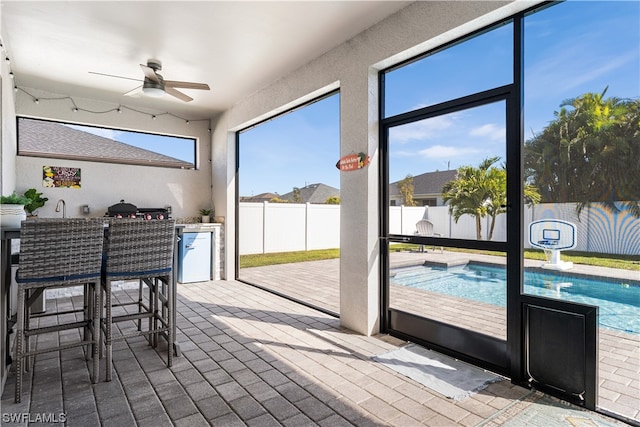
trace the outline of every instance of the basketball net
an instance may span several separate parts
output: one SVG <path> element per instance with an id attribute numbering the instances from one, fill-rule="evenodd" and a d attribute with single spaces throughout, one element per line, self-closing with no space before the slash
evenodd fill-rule
<path id="1" fill-rule="evenodd" d="M 546 261 L 548 262 L 546 263 L 550 263 L 552 262 L 553 254 L 554 250 L 546 248 L 544 249 L 543 249 Z"/>

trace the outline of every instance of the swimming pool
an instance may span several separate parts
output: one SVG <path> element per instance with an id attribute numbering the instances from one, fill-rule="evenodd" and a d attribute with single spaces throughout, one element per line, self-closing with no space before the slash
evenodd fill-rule
<path id="1" fill-rule="evenodd" d="M 640 335 L 640 286 L 630 281 L 616 280 L 604 278 L 590 278 L 528 270 L 524 273 L 524 293 L 599 306 L 599 325 L 603 327 Z M 506 271 L 504 267 L 470 263 L 465 265 L 456 267 L 416 266 L 399 268 L 392 271 L 391 284 L 402 285 L 500 306 L 506 306 Z"/>

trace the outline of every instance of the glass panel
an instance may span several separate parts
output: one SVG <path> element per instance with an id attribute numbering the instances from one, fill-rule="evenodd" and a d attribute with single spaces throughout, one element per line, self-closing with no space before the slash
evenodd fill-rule
<path id="1" fill-rule="evenodd" d="M 525 22 L 525 128 L 530 132 L 523 147 L 527 182 L 540 192 L 542 203 L 525 212 L 525 257 L 526 277 L 524 292 L 599 306 L 599 370 L 607 376 L 599 385 L 599 406 L 637 421 L 639 384 L 629 381 L 627 373 L 640 372 L 640 358 L 628 356 L 640 352 L 640 206 L 640 147 L 637 134 L 640 118 L 640 2 L 564 2 L 527 16 Z"/>
<path id="2" fill-rule="evenodd" d="M 488 335 L 501 339 L 506 340 L 506 259 L 504 253 L 481 251 L 392 243 L 390 247 L 389 307 Z"/>
<path id="3" fill-rule="evenodd" d="M 239 169 L 239 236 L 238 249 L 240 257 L 239 278 L 268 288 L 315 306 L 339 313 L 340 174 L 335 165 L 340 156 L 339 145 L 339 94 L 335 94 L 264 123 L 241 133 L 238 146 Z"/>
<path id="4" fill-rule="evenodd" d="M 20 117 L 18 121 L 18 155 L 70 159 L 151 166 L 159 166 L 189 169 L 195 168 L 196 151 L 196 139 L 115 129 L 26 118 Z"/>
<path id="5" fill-rule="evenodd" d="M 466 40 L 385 74 L 385 117 L 389 117 L 402 113 L 512 83 L 513 79 L 513 41 L 512 33 L 513 25 L 509 23 Z"/>
<path id="6" fill-rule="evenodd" d="M 433 223 L 433 231 L 443 237 L 451 238 L 506 241 L 506 215 L 502 206 L 506 204 L 506 174 L 504 166 L 506 147 L 505 101 L 494 103 L 389 128 L 389 178 L 390 215 L 389 228 L 391 234 L 415 234 L 418 220 L 427 219 Z"/>

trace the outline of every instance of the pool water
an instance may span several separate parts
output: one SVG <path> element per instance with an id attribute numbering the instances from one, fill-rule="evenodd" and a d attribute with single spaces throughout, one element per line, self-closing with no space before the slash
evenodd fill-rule
<path id="1" fill-rule="evenodd" d="M 599 326 L 640 335 L 640 286 L 636 283 L 604 278 L 585 278 L 576 276 L 555 274 L 551 272 L 524 271 L 524 292 L 528 294 L 599 306 Z M 500 306 L 506 306 L 506 268 L 471 263 L 466 265 L 447 268 L 427 266 L 418 266 L 394 269 L 391 284 L 402 285 Z"/>

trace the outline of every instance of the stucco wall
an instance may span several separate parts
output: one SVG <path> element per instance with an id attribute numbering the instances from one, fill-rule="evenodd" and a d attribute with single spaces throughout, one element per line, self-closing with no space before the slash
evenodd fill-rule
<path id="1" fill-rule="evenodd" d="M 341 137 L 341 154 L 365 151 L 372 157 L 368 168 L 342 174 L 340 183 L 341 195 L 341 217 L 340 308 L 341 324 L 363 334 L 377 333 L 379 322 L 379 257 L 378 234 L 379 221 L 378 202 L 378 84 L 377 71 L 475 30 L 532 5 L 532 2 L 480 2 L 476 1 L 436 2 L 429 1 L 412 4 L 348 41 L 249 97 L 225 113 L 216 124 L 213 136 L 213 164 L 214 200 L 219 214 L 227 217 L 226 271 L 233 272 L 235 268 L 235 220 L 235 131 L 338 87 L 340 91 Z"/>
<path id="2" fill-rule="evenodd" d="M 161 207 L 172 206 L 172 218 L 197 217 L 199 209 L 211 207 L 210 133 L 208 121 L 193 121 L 188 124 L 183 120 L 170 116 L 159 116 L 154 120 L 148 115 L 125 109 L 120 113 L 114 112 L 99 114 L 80 111 L 74 113 L 69 100 L 42 100 L 36 105 L 31 97 L 19 91 L 16 96 L 16 114 L 25 116 L 141 131 L 198 138 L 199 170 L 182 170 L 178 169 L 32 157 L 17 156 L 16 190 L 20 192 L 33 187 L 49 198 L 49 202 L 37 212 L 40 217 L 58 217 L 62 214 L 54 212 L 58 199 L 65 199 L 68 217 L 83 217 L 81 205 L 90 205 L 91 213 L 87 216 L 103 216 L 109 206 L 124 200 L 140 207 Z M 42 167 L 46 166 L 81 167 L 82 180 L 80 189 L 60 188 L 43 188 L 42 183 Z M 74 99 L 82 108 L 93 111 L 104 111 L 118 106 L 93 100 Z M 29 93 L 42 98 L 64 98 L 64 95 L 44 93 L 34 89 L 27 89 Z"/>
<path id="3" fill-rule="evenodd" d="M 12 193 L 15 187 L 16 157 L 16 132 L 15 115 L 14 92 L 13 88 L 14 82 L 9 76 L 9 68 L 6 61 L 0 61 L 0 69 L 2 78 L 1 91 L 1 96 L 0 149 L 1 156 L 0 167 L 0 190 L 2 195 L 7 195 Z"/>

